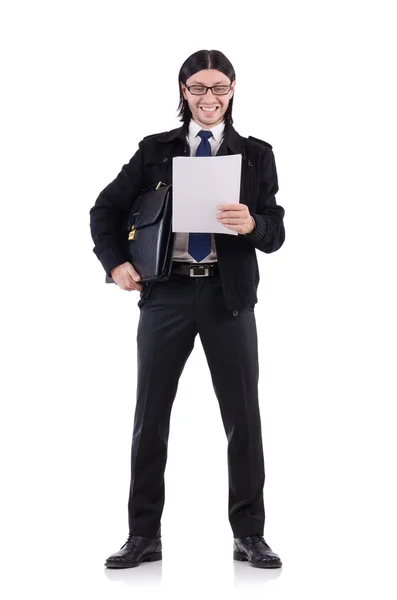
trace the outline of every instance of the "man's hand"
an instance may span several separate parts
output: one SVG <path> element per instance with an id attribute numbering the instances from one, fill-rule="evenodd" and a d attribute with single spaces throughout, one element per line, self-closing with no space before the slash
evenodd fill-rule
<path id="1" fill-rule="evenodd" d="M 251 216 L 247 205 L 240 203 L 233 203 L 229 204 L 222 204 L 216 207 L 221 211 L 217 216 L 218 221 L 224 224 L 228 228 L 233 230 L 241 234 L 246 234 L 251 232 L 255 227 L 255 221 L 252 216 Z"/>
<path id="2" fill-rule="evenodd" d="M 120 288 L 128 291 L 137 290 L 141 291 L 143 288 L 142 284 L 137 283 L 141 278 L 130 262 L 126 262 L 112 269 L 110 273 L 111 277 Z"/>

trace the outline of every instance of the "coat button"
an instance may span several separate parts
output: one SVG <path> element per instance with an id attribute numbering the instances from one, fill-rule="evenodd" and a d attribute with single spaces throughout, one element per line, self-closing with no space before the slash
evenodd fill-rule
<path id="1" fill-rule="evenodd" d="M 236 310 L 233 310 L 233 316 L 237 316 L 238 314 L 238 310 L 234 309 Z"/>
<path id="2" fill-rule="evenodd" d="M 163 158 L 163 161 L 164 163 L 168 161 L 168 158 Z"/>

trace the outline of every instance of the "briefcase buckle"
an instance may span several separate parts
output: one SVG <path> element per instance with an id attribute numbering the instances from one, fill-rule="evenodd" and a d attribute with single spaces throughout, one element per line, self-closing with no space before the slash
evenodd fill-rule
<path id="1" fill-rule="evenodd" d="M 201 277 L 208 276 L 209 274 L 209 267 L 207 266 L 199 265 L 197 266 L 190 266 L 190 276 L 193 277 Z"/>
<path id="2" fill-rule="evenodd" d="M 131 240 L 135 240 L 136 236 L 136 231 L 135 226 L 134 224 L 130 226 L 130 232 L 128 236 L 128 240 L 131 241 Z M 135 216 L 139 214 L 139 212 L 136 212 L 135 214 L 134 212 L 132 216 Z"/>

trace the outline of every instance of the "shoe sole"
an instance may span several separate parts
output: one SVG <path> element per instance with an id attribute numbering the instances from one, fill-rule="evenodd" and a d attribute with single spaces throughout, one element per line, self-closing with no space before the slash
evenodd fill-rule
<path id="1" fill-rule="evenodd" d="M 257 568 L 279 568 L 282 566 L 282 562 L 274 562 L 272 563 L 270 562 L 266 564 L 264 563 L 254 563 L 249 560 L 246 556 L 245 554 L 238 552 L 234 551 L 233 556 L 234 560 L 244 562 L 248 561 L 250 565 Z"/>
<path id="2" fill-rule="evenodd" d="M 126 568 L 132 568 L 138 566 L 143 562 L 151 562 L 155 561 L 162 560 L 162 552 L 156 552 L 142 558 L 140 561 L 132 563 L 110 563 L 106 562 L 104 567 L 117 569 Z"/>

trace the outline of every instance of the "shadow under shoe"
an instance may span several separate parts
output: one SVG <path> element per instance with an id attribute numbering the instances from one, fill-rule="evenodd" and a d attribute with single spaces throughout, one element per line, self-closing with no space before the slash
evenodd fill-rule
<path id="1" fill-rule="evenodd" d="M 255 534 L 251 536 L 239 538 L 234 538 L 234 559 L 240 561 L 248 561 L 251 566 L 262 568 L 278 568 L 282 566 L 282 562 L 277 554 L 273 552 L 269 546 L 265 541 L 262 535 L 258 534 Z"/>
<path id="2" fill-rule="evenodd" d="M 109 568 L 126 568 L 135 567 L 144 562 L 148 562 L 160 560 L 162 559 L 162 545 L 161 538 L 151 538 L 130 534 L 127 540 L 120 550 L 108 557 L 104 565 Z"/>

